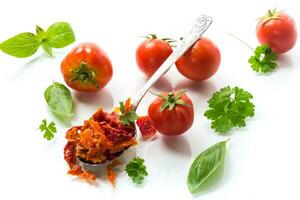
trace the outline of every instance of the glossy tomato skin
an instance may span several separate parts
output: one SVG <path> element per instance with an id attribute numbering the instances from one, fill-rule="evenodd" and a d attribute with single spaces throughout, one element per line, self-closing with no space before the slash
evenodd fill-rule
<path id="1" fill-rule="evenodd" d="M 64 79 L 68 86 L 78 91 L 87 92 L 94 92 L 99 90 L 103 88 L 111 79 L 113 74 L 113 70 L 111 62 L 107 55 L 100 47 L 93 43 L 82 43 L 73 49 L 63 60 L 61 64 L 61 70 Z M 95 80 L 98 84 L 98 88 L 90 82 L 83 82 L 79 80 L 71 81 L 75 74 L 71 71 L 77 70 L 80 66 L 82 62 L 86 63 L 88 69 L 94 70 L 95 74 Z"/>
<path id="2" fill-rule="evenodd" d="M 220 51 L 216 45 L 208 38 L 202 37 L 182 56 L 177 60 L 176 65 L 177 69 L 182 75 L 191 80 L 198 81 L 202 81 L 207 79 L 214 75 L 217 71 L 219 67 L 221 59 Z"/>
<path id="3" fill-rule="evenodd" d="M 263 19 L 259 22 L 256 28 L 256 32 L 257 36 L 258 39 L 261 44 L 268 44 L 272 50 L 276 53 L 284 53 L 288 51 L 293 48 L 296 42 L 297 38 L 297 34 L 296 25 L 293 19 L 289 16 L 287 14 L 281 13 L 279 16 L 265 20 Z"/>
<path id="4" fill-rule="evenodd" d="M 172 52 L 173 51 L 171 47 L 167 42 L 160 39 L 147 39 L 139 45 L 136 51 L 136 60 L 137 64 L 140 69 L 145 75 L 149 77 L 153 75 L 153 74 L 169 56 Z"/>
<path id="5" fill-rule="evenodd" d="M 164 135 L 169 136 L 174 136 L 182 134 L 185 132 L 192 126 L 194 118 L 194 113 L 193 104 L 191 100 L 187 95 L 184 94 L 179 98 L 191 106 L 178 105 L 178 104 L 171 110 L 170 111 L 168 107 L 162 111 L 160 111 L 160 109 L 164 101 L 162 98 L 158 97 L 151 103 L 148 109 L 148 115 L 152 124 L 157 130 L 159 132 Z"/>

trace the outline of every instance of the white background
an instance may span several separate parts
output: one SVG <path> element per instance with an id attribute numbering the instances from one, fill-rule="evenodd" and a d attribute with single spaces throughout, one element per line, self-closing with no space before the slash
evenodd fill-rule
<path id="1" fill-rule="evenodd" d="M 257 19 L 268 9 L 276 7 L 286 10 L 300 24 L 300 13 L 295 1 L 199 1 L 141 1 L 64 1 L 60 0 L 44 1 L 32 1 L 1 0 L 0 42 L 18 33 L 28 31 L 34 32 L 36 24 L 46 28 L 54 22 L 67 21 L 73 26 L 77 41 L 67 48 L 54 51 L 54 58 L 46 57 L 41 50 L 32 57 L 24 59 L 13 58 L 0 52 L 0 121 L 1 125 L 0 140 L 1 163 L 0 168 L 0 199 L 91 199 L 200 199 L 204 200 L 221 199 L 225 200 L 282 199 L 300 199 L 299 188 L 300 173 L 299 138 L 299 104 L 300 100 L 299 89 L 300 82 L 299 53 L 299 43 L 289 52 L 279 58 L 280 67 L 273 73 L 266 75 L 257 75 L 252 71 L 247 62 L 248 58 L 252 53 L 247 47 L 225 33 L 230 31 L 254 47 L 258 44 L 255 34 Z M 150 33 L 156 33 L 160 36 L 177 38 L 188 32 L 195 17 L 203 13 L 211 16 L 216 20 L 205 35 L 214 41 L 221 51 L 222 61 L 218 72 L 213 78 L 202 83 L 188 81 L 173 68 L 152 90 L 156 91 L 186 88 L 194 103 L 195 111 L 195 120 L 192 128 L 182 136 L 171 139 L 160 136 L 154 141 L 142 142 L 140 146 L 130 150 L 121 158 L 125 162 L 135 154 L 144 158 L 148 169 L 149 175 L 142 186 L 134 185 L 123 171 L 118 176 L 116 188 L 112 188 L 103 174 L 95 187 L 66 174 L 68 168 L 63 158 L 63 148 L 66 142 L 64 138 L 65 131 L 72 125 L 79 125 L 101 105 L 109 111 L 121 100 L 134 95 L 146 81 L 145 76 L 138 70 L 135 60 L 135 51 L 137 46 L 143 39 L 138 37 Z M 209 191 L 193 197 L 189 192 L 186 185 L 186 178 L 190 164 L 195 156 L 211 145 L 226 138 L 216 134 L 210 128 L 210 122 L 202 115 L 207 108 L 207 101 L 213 92 L 227 85 L 241 87 L 253 93 L 256 107 L 255 117 L 247 121 L 247 127 L 233 131 L 229 142 L 224 176 L 216 186 Z M 60 64 L 62 59 L 71 48 L 80 42 L 92 41 L 100 45 L 108 54 L 113 64 L 114 72 L 113 78 L 106 88 L 95 94 L 85 94 L 72 91 L 75 104 L 75 117 L 70 125 L 60 123 L 48 110 L 43 97 L 44 89 L 54 81 L 64 82 L 60 73 Z M 37 129 L 43 118 L 56 122 L 58 130 L 54 140 L 49 142 L 42 138 L 42 134 Z M 145 114 L 149 103 L 155 98 L 151 95 L 147 95 L 141 104 L 138 113 Z"/>

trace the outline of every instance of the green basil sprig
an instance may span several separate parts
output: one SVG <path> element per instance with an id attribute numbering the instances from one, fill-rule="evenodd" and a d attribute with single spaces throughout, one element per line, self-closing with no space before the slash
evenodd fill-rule
<path id="1" fill-rule="evenodd" d="M 72 28 L 69 23 L 65 22 L 59 22 L 52 25 L 45 31 L 40 27 L 36 25 L 36 34 L 28 32 L 21 33 L 5 41 L 0 44 L 0 50 L 7 54 L 15 57 L 22 58 L 28 57 L 34 54 L 38 49 L 41 46 L 48 55 L 52 57 L 52 48 L 62 48 L 74 42 L 75 40 L 75 36 Z"/>
<path id="2" fill-rule="evenodd" d="M 55 114 L 61 119 L 64 120 L 69 120 L 73 115 L 72 111 L 73 107 L 73 102 L 70 90 L 65 86 L 62 84 L 55 82 L 47 88 L 44 93 L 44 96 L 47 103 L 49 107 L 53 112 Z"/>
<path id="3" fill-rule="evenodd" d="M 190 168 L 187 181 L 188 187 L 191 193 L 194 193 L 199 192 L 211 186 L 219 179 L 223 172 L 226 153 L 226 144 L 228 140 L 226 141 L 220 142 L 210 147 L 204 151 L 200 154 L 196 158 L 193 162 Z"/>

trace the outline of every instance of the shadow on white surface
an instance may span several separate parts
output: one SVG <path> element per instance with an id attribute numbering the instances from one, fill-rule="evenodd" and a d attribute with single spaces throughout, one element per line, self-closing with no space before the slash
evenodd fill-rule
<path id="1" fill-rule="evenodd" d="M 163 76 L 163 77 L 160 78 L 152 87 L 156 89 L 161 91 L 165 91 L 168 92 L 173 90 L 173 88 L 170 82 L 167 78 Z"/>
<path id="2" fill-rule="evenodd" d="M 18 78 L 25 73 L 35 66 L 36 63 L 40 62 L 47 57 L 44 54 L 40 53 L 38 54 L 31 56 L 33 57 L 25 58 L 20 58 L 16 61 L 11 60 L 16 58 L 13 57 L 8 59 L 8 62 L 13 62 L 17 63 L 15 71 L 8 76 L 8 80 L 9 79 L 13 80 Z"/>
<path id="3" fill-rule="evenodd" d="M 175 87 L 176 90 L 181 90 L 186 89 L 197 93 L 202 96 L 206 97 L 210 97 L 215 90 L 216 89 L 213 83 L 213 81 L 208 81 L 210 80 L 204 81 L 193 81 L 186 79 L 178 83 Z"/>
<path id="4" fill-rule="evenodd" d="M 180 155 L 187 156 L 185 157 L 190 157 L 191 155 L 191 148 L 189 143 L 186 139 L 185 137 L 179 136 L 171 137 L 173 136 L 163 136 L 165 137 L 161 137 L 161 138 L 163 142 L 162 144 L 164 145 L 170 150 Z"/>
<path id="5" fill-rule="evenodd" d="M 293 67 L 293 61 L 292 59 L 289 55 L 285 54 L 281 55 L 283 54 L 279 54 L 278 57 L 278 62 L 280 69 L 281 67 L 284 68 L 288 68 L 292 69 Z"/>
<path id="6" fill-rule="evenodd" d="M 104 88 L 101 91 L 93 93 L 75 92 L 74 93 L 75 98 L 81 103 L 97 107 L 101 106 L 106 110 L 109 112 L 109 109 L 112 109 L 114 105 L 114 101 L 112 96 L 110 92 Z"/>
<path id="7" fill-rule="evenodd" d="M 169 92 L 173 90 L 173 88 L 170 81 L 164 76 L 163 76 L 157 80 L 152 87 L 154 89 L 164 92 Z M 144 78 L 142 85 L 144 85 L 149 79 L 150 78 Z"/>
<path id="8" fill-rule="evenodd" d="M 24 67 L 28 67 L 33 64 L 37 62 L 39 62 L 39 60 L 46 58 L 48 57 L 44 54 L 42 53 L 36 56 L 37 57 L 29 58 L 30 60 L 27 61 L 24 65 Z"/>

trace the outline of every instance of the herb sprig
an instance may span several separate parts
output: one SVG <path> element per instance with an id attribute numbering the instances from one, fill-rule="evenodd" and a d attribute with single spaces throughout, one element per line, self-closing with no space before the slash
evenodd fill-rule
<path id="1" fill-rule="evenodd" d="M 212 97 L 208 102 L 209 106 L 209 110 L 206 111 L 204 115 L 209 119 L 212 120 L 211 127 L 212 128 L 219 133 L 224 134 L 228 133 L 232 128 L 237 127 L 243 127 L 247 125 L 245 121 L 247 117 L 254 117 L 255 105 L 250 101 L 253 97 L 252 94 L 238 87 L 231 88 L 230 86 L 227 86 L 214 93 Z"/>
<path id="2" fill-rule="evenodd" d="M 138 118 L 138 116 L 134 110 L 130 108 L 126 108 L 124 104 L 124 102 L 119 102 L 121 114 L 119 117 L 120 120 L 123 125 L 127 125 L 129 126 L 133 124 Z"/>
<path id="3" fill-rule="evenodd" d="M 130 178 L 131 178 L 133 182 L 137 184 L 141 184 L 143 181 L 145 176 L 148 176 L 147 169 L 146 171 L 146 166 L 144 164 L 144 159 L 143 159 L 139 157 L 135 157 L 127 164 L 125 170 Z"/>
<path id="4" fill-rule="evenodd" d="M 267 73 L 272 71 L 278 66 L 277 61 L 277 56 L 268 45 L 267 45 L 264 44 L 257 47 L 254 52 L 254 55 L 250 57 L 248 61 L 254 71 L 258 72 Z"/>
<path id="5" fill-rule="evenodd" d="M 75 37 L 74 33 L 70 24 L 66 22 L 59 22 L 52 25 L 45 31 L 39 26 L 36 26 L 36 34 L 28 32 L 21 33 L 14 36 L 8 39 L 0 44 L 0 50 L 9 55 L 19 58 L 23 58 L 28 57 L 34 54 L 39 48 L 41 46 L 48 55 L 52 57 L 52 48 L 62 48 L 67 46 L 75 41 Z"/>
<path id="6" fill-rule="evenodd" d="M 44 134 L 43 137 L 49 141 L 50 140 L 54 138 L 54 135 L 57 131 L 55 123 L 52 121 L 48 124 L 47 125 L 47 120 L 45 119 L 43 119 L 39 127 L 40 131 L 45 133 Z"/>

